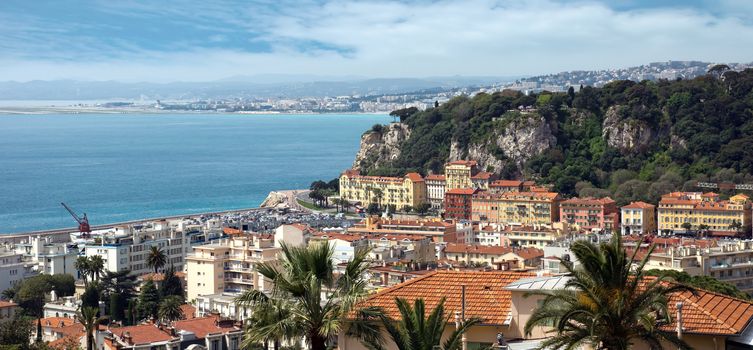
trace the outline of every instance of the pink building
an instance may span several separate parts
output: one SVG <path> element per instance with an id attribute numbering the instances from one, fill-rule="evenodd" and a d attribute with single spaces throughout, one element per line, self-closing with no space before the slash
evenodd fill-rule
<path id="1" fill-rule="evenodd" d="M 615 231 L 619 226 L 619 217 L 615 201 L 608 197 L 598 199 L 589 197 L 585 198 L 573 198 L 560 202 L 560 220 L 569 224 L 579 230 L 606 230 Z"/>

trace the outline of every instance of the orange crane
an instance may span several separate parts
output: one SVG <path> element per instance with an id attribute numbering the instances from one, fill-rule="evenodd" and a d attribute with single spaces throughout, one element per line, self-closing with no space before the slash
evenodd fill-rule
<path id="1" fill-rule="evenodd" d="M 61 204 L 79 224 L 78 228 L 79 232 L 81 232 L 83 237 L 87 237 L 91 234 L 91 229 L 87 215 L 84 212 L 82 217 L 80 217 L 68 206 L 64 203 L 61 202 Z"/>

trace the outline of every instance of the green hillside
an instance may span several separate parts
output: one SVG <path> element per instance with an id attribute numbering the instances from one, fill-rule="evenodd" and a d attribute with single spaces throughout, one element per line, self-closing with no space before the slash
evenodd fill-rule
<path id="1" fill-rule="evenodd" d="M 656 202 L 661 194 L 676 190 L 695 190 L 694 181 L 753 182 L 753 69 L 742 72 L 719 71 L 691 80 L 644 82 L 617 81 L 600 88 L 586 87 L 566 93 L 544 93 L 527 96 L 514 91 L 455 98 L 440 106 L 425 111 L 403 110 L 394 112 L 412 130 L 409 138 L 400 144 L 400 156 L 378 167 L 361 163 L 362 171 L 380 175 L 401 175 L 408 171 L 440 174 L 454 147 L 457 156 L 472 158 L 470 154 L 489 156 L 481 164 L 505 178 L 527 178 L 550 184 L 566 196 L 612 196 L 621 204 L 636 200 Z M 519 106 L 532 106 L 529 110 L 519 111 Z"/>

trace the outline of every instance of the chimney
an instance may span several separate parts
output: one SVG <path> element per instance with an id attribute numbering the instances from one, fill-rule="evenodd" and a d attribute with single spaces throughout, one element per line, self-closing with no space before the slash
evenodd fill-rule
<path id="1" fill-rule="evenodd" d="M 131 335 L 129 331 L 125 331 L 122 337 L 124 341 L 128 344 L 132 344 L 132 339 Z"/>

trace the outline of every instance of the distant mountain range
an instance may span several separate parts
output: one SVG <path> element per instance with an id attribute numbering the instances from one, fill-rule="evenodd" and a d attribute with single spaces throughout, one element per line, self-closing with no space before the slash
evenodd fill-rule
<path id="1" fill-rule="evenodd" d="M 559 91 L 573 85 L 584 85 L 601 86 L 613 80 L 625 80 L 690 79 L 704 74 L 713 63 L 696 61 L 669 61 L 652 63 L 635 67 L 587 71 L 571 71 L 530 77 L 520 76 L 444 76 L 420 78 L 387 78 L 371 79 L 359 76 L 345 76 L 266 74 L 249 76 L 235 76 L 209 82 L 131 83 L 112 81 L 83 81 L 67 80 L 16 82 L 10 81 L 0 82 L 0 100 L 142 100 L 146 101 L 167 100 L 232 99 L 303 98 L 308 97 L 317 98 L 329 96 L 366 96 L 400 94 L 428 90 L 448 90 L 460 88 L 488 87 L 526 89 L 530 87 L 541 90 Z M 753 64 L 733 64 L 728 65 L 735 71 L 753 66 Z"/>
<path id="2" fill-rule="evenodd" d="M 0 100 L 101 100 L 105 99 L 146 100 L 182 100 L 248 98 L 295 98 L 333 96 L 374 95 L 392 94 L 439 88 L 447 89 L 471 86 L 486 86 L 501 82 L 513 81 L 519 77 L 466 77 L 462 76 L 419 78 L 401 78 L 359 79 L 355 77 L 296 76 L 278 75 L 264 75 L 262 76 L 240 76 L 209 82 L 137 83 L 128 83 L 112 81 L 80 81 L 68 80 L 17 82 L 0 82 Z"/>

